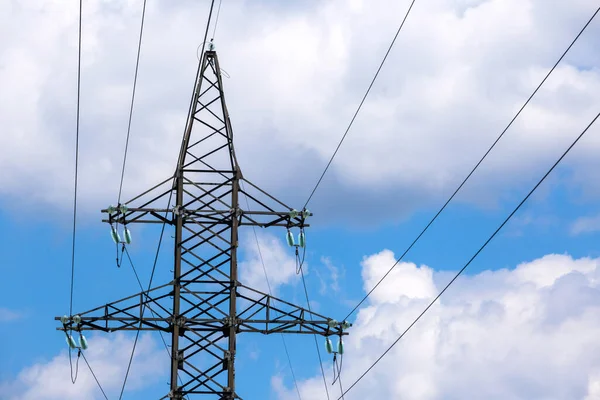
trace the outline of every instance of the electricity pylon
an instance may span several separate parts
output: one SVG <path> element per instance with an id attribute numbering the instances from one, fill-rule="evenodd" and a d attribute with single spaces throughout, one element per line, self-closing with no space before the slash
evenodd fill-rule
<path id="1" fill-rule="evenodd" d="M 165 223 L 175 228 L 173 281 L 91 310 L 66 318 L 59 330 L 98 330 L 108 332 L 133 330 L 162 331 L 171 336 L 170 392 L 161 398 L 180 399 L 194 397 L 226 399 L 242 398 L 235 391 L 236 335 L 241 332 L 318 334 L 322 336 L 345 335 L 344 328 L 349 326 L 243 285 L 238 279 L 238 231 L 241 226 L 296 228 L 302 230 L 307 227 L 306 218 L 311 215 L 307 210 L 295 211 L 244 178 L 237 162 L 233 144 L 233 135 L 224 95 L 221 73 L 216 52 L 212 49 L 204 52 L 182 143 L 175 175 L 124 204 L 103 210 L 109 217 L 102 222 L 126 225 L 137 223 Z M 239 201 L 240 193 L 248 197 L 250 209 L 241 208 Z M 152 317 L 143 316 L 146 308 L 152 312 Z"/>

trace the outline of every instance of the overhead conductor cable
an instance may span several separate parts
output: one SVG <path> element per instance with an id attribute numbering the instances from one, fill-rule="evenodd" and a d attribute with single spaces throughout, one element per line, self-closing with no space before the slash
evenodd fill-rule
<path id="1" fill-rule="evenodd" d="M 587 126 L 560 157 L 544 175 L 523 199 L 505 219 L 501 224 L 490 236 L 469 260 L 419 315 L 391 345 L 386 349 L 382 355 L 378 357 L 374 363 L 370 365 L 367 369 L 344 393 L 345 394 L 349 392 L 368 372 L 372 370 L 377 363 L 387 354 L 437 301 L 442 295 L 456 280 L 466 269 L 492 240 L 523 205 L 544 181 L 556 167 L 578 142 L 595 122 L 600 116 L 599 112 Z M 342 398 L 341 396 L 338 400 Z"/>

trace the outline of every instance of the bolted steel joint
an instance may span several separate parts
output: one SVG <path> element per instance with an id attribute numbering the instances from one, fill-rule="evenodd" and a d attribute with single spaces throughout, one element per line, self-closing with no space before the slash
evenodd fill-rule
<path id="1" fill-rule="evenodd" d="M 183 396 L 179 390 L 176 390 L 175 393 L 172 389 L 168 394 L 168 398 L 176 400 L 183 400 Z"/>
<path id="2" fill-rule="evenodd" d="M 181 328 L 184 328 L 187 321 L 188 320 L 184 317 L 182 316 L 178 316 L 176 317 L 171 317 L 167 318 L 167 322 L 168 322 L 170 326 L 177 326 Z"/>

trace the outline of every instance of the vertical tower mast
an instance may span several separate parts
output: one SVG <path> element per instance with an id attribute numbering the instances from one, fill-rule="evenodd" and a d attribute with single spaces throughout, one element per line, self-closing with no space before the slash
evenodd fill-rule
<path id="1" fill-rule="evenodd" d="M 173 280 L 165 284 L 80 314 L 74 319 L 72 315 L 59 329 L 116 331 L 121 330 L 158 330 L 171 334 L 170 391 L 163 399 L 204 398 L 227 399 L 240 398 L 235 389 L 236 334 L 244 332 L 315 334 L 326 336 L 346 334 L 338 322 L 243 285 L 238 279 L 237 254 L 240 226 L 307 228 L 306 219 L 311 213 L 295 211 L 244 178 L 236 160 L 233 144 L 233 135 L 226 105 L 217 53 L 212 49 L 203 53 L 199 78 L 182 143 L 175 175 L 119 207 L 101 210 L 109 215 L 104 221 L 110 224 L 163 223 L 173 226 L 175 231 Z M 248 197 L 251 209 L 242 209 L 239 204 L 240 193 Z M 165 203 L 173 194 L 175 199 L 174 208 Z M 152 317 L 143 316 L 147 308 L 152 312 Z"/>

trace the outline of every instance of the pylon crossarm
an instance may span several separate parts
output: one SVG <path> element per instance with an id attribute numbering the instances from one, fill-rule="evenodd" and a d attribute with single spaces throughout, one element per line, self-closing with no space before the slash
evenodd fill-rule
<path id="1" fill-rule="evenodd" d="M 124 214 L 119 211 L 102 220 L 103 222 L 110 223 L 128 224 L 137 223 L 164 223 L 172 225 L 174 220 L 173 215 L 180 211 L 184 216 L 184 223 L 188 224 L 191 223 L 199 225 L 210 224 L 221 224 L 225 225 L 229 223 L 228 217 L 232 214 L 232 210 L 218 209 L 206 210 L 205 208 L 201 209 L 191 209 L 181 208 L 177 210 L 164 208 L 139 208 L 131 208 Z M 304 222 L 301 217 L 289 218 L 289 211 L 284 212 L 268 211 L 247 211 L 241 208 L 238 212 L 241 219 L 240 226 L 248 226 L 267 227 L 271 226 L 288 227 L 309 227 L 310 225 Z M 107 208 L 101 211 L 107 213 Z"/>
<path id="2" fill-rule="evenodd" d="M 238 312 L 236 324 L 239 332 L 252 332 L 266 334 L 281 333 L 314 334 L 323 336 L 340 335 L 348 335 L 342 329 L 340 324 L 334 320 L 259 291 L 240 284 L 237 293 L 238 299 L 243 299 L 247 304 L 242 310 Z"/>
<path id="3" fill-rule="evenodd" d="M 109 207 L 101 210 L 102 213 L 108 214 L 108 219 L 103 220 L 103 222 L 114 223 L 129 223 L 138 222 L 163 223 L 172 224 L 172 219 L 166 219 L 164 215 L 157 214 L 162 208 L 166 207 L 169 199 L 174 191 L 174 176 L 170 176 L 159 183 L 128 201 L 124 203 Z M 143 212 L 133 213 L 128 209 L 134 205 L 139 209 L 143 210 Z M 151 214 L 152 218 L 145 218 L 147 214 Z"/>
<path id="4" fill-rule="evenodd" d="M 265 196 L 272 200 L 276 203 L 283 208 L 288 210 L 292 210 L 292 208 L 279 200 L 253 183 L 247 179 L 245 178 L 241 178 L 241 181 L 251 186 L 251 189 L 254 189 L 260 193 L 260 194 Z M 241 187 L 241 192 L 247 195 L 248 194 L 249 190 L 242 188 Z"/>
<path id="5" fill-rule="evenodd" d="M 104 209 L 100 212 L 108 214 L 108 218 L 104 218 L 102 222 L 123 224 L 142 223 L 165 223 L 173 226 L 177 214 L 181 213 L 185 223 L 205 224 L 210 223 L 228 224 L 228 218 L 235 212 L 239 218 L 241 226 L 250 226 L 267 227 L 271 226 L 290 227 L 308 227 L 305 218 L 313 213 L 290 215 L 294 210 L 247 179 L 239 179 L 248 186 L 239 189 L 247 198 L 251 204 L 252 210 L 245 210 L 242 206 L 235 211 L 229 207 L 228 198 L 231 194 L 232 183 L 236 176 L 236 171 L 204 169 L 206 170 L 184 170 L 184 173 L 203 176 L 218 174 L 223 177 L 223 181 L 217 182 L 203 182 L 191 179 L 186 175 L 182 176 L 184 191 L 189 199 L 179 207 L 165 208 L 166 198 L 175 190 L 172 182 L 174 178 L 170 177 L 149 190 L 139 195 L 124 204 L 126 208 L 122 210 L 118 207 Z M 164 207 L 155 207 L 160 203 Z M 141 204 L 133 206 L 136 202 Z"/>
<path id="6" fill-rule="evenodd" d="M 108 332 L 134 330 L 159 330 L 168 332 L 171 318 L 167 317 L 172 313 L 161 302 L 169 304 L 172 293 L 172 284 L 167 284 L 130 296 L 91 310 L 76 314 L 81 322 L 75 323 L 72 317 L 56 330 L 98 330 Z M 144 317 L 146 313 L 154 315 L 151 317 Z M 55 317 L 56 321 L 64 317 Z"/>
<path id="7" fill-rule="evenodd" d="M 143 207 L 144 207 L 153 202 L 164 194 L 174 189 L 174 183 L 175 175 L 172 175 L 167 178 L 133 198 L 123 204 L 128 205 L 133 203 L 143 198 L 147 195 L 152 193 L 152 200 L 145 199 L 141 203 Z M 107 210 L 103 210 L 102 212 L 107 212 Z M 159 195 L 156 194 L 158 191 Z M 170 182 L 170 184 L 166 184 Z"/>

